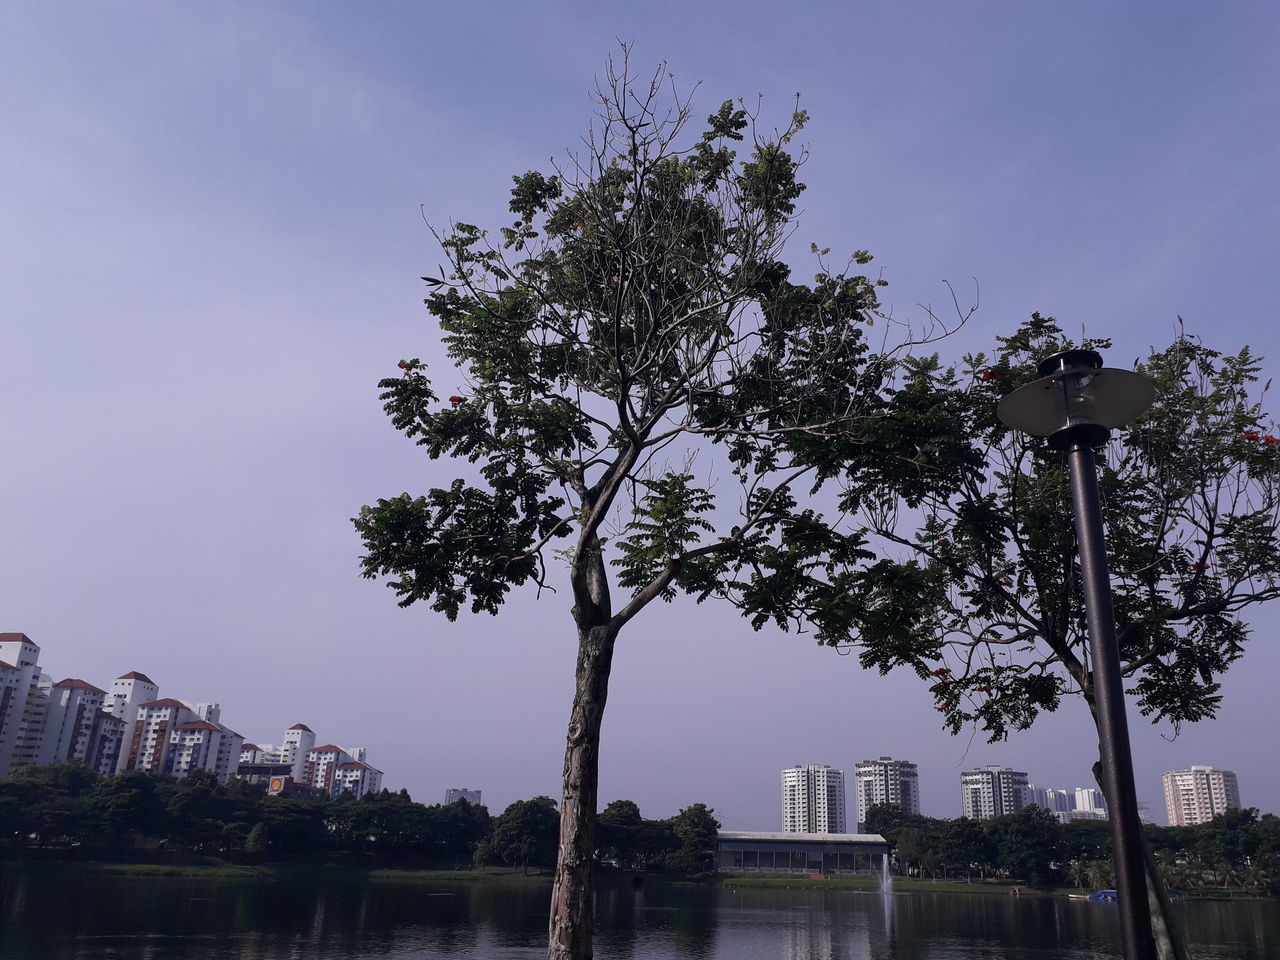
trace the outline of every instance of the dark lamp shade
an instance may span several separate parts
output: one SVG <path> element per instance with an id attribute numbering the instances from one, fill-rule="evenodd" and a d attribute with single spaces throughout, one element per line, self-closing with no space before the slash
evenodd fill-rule
<path id="1" fill-rule="evenodd" d="M 1013 428 L 1036 436 L 1051 436 L 1070 427 L 1092 425 L 1113 429 L 1124 426 L 1149 408 L 1155 397 L 1155 385 L 1143 375 L 1121 369 L 1077 367 L 1033 381 L 1005 396 L 997 405 L 997 414 L 1001 421 Z"/>

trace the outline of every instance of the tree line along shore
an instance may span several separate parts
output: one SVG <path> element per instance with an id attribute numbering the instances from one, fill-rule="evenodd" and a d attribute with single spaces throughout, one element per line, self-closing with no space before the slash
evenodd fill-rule
<path id="1" fill-rule="evenodd" d="M 153 875 L 248 877 L 344 866 L 373 879 L 483 879 L 542 876 L 555 862 L 558 834 L 557 803 L 546 796 L 516 801 L 498 815 L 466 801 L 429 805 L 413 801 L 406 790 L 326 800 L 268 796 L 261 786 L 234 779 L 224 784 L 202 773 L 181 780 L 135 772 L 103 777 L 75 764 L 21 769 L 0 782 L 0 857 L 12 861 L 73 861 L 85 869 Z M 985 892 L 1019 885 L 1035 890 L 1106 888 L 1113 885 L 1108 824 L 1100 821 L 1061 822 L 1039 807 L 986 821 L 908 816 L 889 804 L 871 809 L 865 829 L 883 835 L 892 846 L 896 888 Z M 1145 827 L 1167 887 L 1181 896 L 1280 896 L 1280 817 L 1245 809 L 1230 811 L 1205 824 L 1189 827 Z M 696 802 L 668 819 L 646 819 L 632 800 L 614 800 L 600 814 L 595 858 L 603 870 L 718 881 L 738 887 L 811 885 L 847 889 L 876 889 L 878 878 L 713 874 L 713 854 L 719 823 L 708 806 Z"/>
<path id="2" fill-rule="evenodd" d="M 43 767 L 23 767 L 0 782 L 0 858 L 29 860 L 50 858 L 160 863 L 212 856 L 234 864 L 336 864 L 430 868 L 455 872 L 480 867 L 515 867 L 523 875 L 555 863 L 559 815 L 555 801 L 543 796 L 514 802 L 496 817 L 486 807 L 464 801 L 431 805 L 414 802 L 406 790 L 370 793 L 357 800 L 347 793 L 333 800 L 268 796 L 262 786 L 233 778 L 225 783 L 203 770 L 182 779 L 134 771 L 103 777 L 78 764 Z M 693 875 L 708 872 L 718 824 L 705 804 L 694 804 L 668 819 L 644 820 L 635 802 L 613 801 L 601 815 L 598 854 L 602 860 L 627 868 Z"/>

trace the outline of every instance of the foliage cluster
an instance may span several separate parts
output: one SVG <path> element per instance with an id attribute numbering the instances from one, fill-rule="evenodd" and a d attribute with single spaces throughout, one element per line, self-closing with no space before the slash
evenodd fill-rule
<path id="1" fill-rule="evenodd" d="M 0 845 L 76 845 L 106 851 L 152 846 L 220 854 L 245 854 L 276 859 L 303 859 L 343 855 L 379 855 L 445 865 L 469 864 L 475 847 L 489 834 L 491 818 L 485 808 L 462 801 L 444 806 L 414 803 L 406 791 L 370 794 L 356 802 L 348 793 L 334 801 L 267 796 L 261 786 L 234 779 L 224 784 L 204 770 L 181 779 L 133 771 L 104 778 L 76 763 L 43 767 L 22 767 L 0 783 Z"/>
<path id="2" fill-rule="evenodd" d="M 997 877 L 1021 880 L 1031 885 L 1072 885 L 1084 890 L 1114 886 L 1109 823 L 1079 820 L 1062 824 L 1050 813 L 1032 805 L 1018 813 L 983 821 L 965 818 L 943 819 L 904 814 L 895 806 L 885 804 L 869 810 L 867 829 L 885 836 L 894 847 L 899 866 L 907 874 L 940 878 Z M 1250 809 L 1228 811 L 1205 824 L 1185 827 L 1145 826 L 1161 875 L 1170 890 L 1186 893 L 1214 887 L 1243 888 L 1255 894 L 1280 895 L 1280 817 Z"/>
<path id="3" fill-rule="evenodd" d="M 903 390 L 940 438 L 959 438 L 949 450 L 937 440 L 924 449 L 917 486 L 890 483 L 847 499 L 849 509 L 859 508 L 865 538 L 881 557 L 854 578 L 865 603 L 885 611 L 881 620 L 862 619 L 853 640 L 863 665 L 885 672 L 904 665 L 925 680 L 951 732 L 977 726 L 996 740 L 1057 708 L 1064 696 L 1081 693 L 1092 706 L 1093 682 L 1068 481 L 1061 454 L 1001 423 L 994 412 L 999 398 L 1037 378 L 1037 361 L 1066 348 L 1108 349 L 1108 340 L 1071 341 L 1052 318 L 1034 314 L 994 349 L 945 366 L 936 355 L 904 359 L 899 367 Z M 1280 443 L 1261 404 L 1260 361 L 1248 348 L 1226 355 L 1181 332 L 1170 344 L 1134 361 L 1136 369 L 1156 383 L 1156 403 L 1100 451 L 1099 462 L 1120 658 L 1130 692 L 1142 714 L 1177 725 L 1212 718 L 1220 705 L 1220 677 L 1242 654 L 1250 632 L 1242 611 L 1280 596 Z"/>
<path id="4" fill-rule="evenodd" d="M 599 814 L 596 854 L 598 859 L 628 870 L 654 869 L 675 873 L 694 874 L 709 871 L 719 824 L 706 804 L 696 803 L 679 811 L 674 817 L 656 820 L 643 819 L 637 804 L 629 800 L 614 800 Z M 477 863 L 496 863 L 521 867 L 554 865 L 557 853 L 559 817 L 555 801 L 542 795 L 527 801 L 516 801 L 494 820 L 493 830 L 476 851 Z"/>
<path id="5" fill-rule="evenodd" d="M 78 764 L 20 768 L 0 783 L 0 848 L 79 846 L 106 855 L 143 846 L 259 859 L 306 860 L 346 857 L 452 867 L 492 864 L 542 868 L 555 863 L 559 817 L 556 802 L 544 796 L 514 802 L 495 818 L 484 807 L 463 802 L 429 805 L 414 802 L 405 790 L 367 795 L 357 801 L 348 794 L 334 801 L 267 796 L 261 786 L 234 779 L 222 785 L 202 770 L 182 780 L 135 771 L 104 778 Z M 668 819 L 644 820 L 633 801 L 617 800 L 602 812 L 599 857 L 625 868 L 695 873 L 707 870 L 718 824 L 705 804 L 694 804 Z"/>

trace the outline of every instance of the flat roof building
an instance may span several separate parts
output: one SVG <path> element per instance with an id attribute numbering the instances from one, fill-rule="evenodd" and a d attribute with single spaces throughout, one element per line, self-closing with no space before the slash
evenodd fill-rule
<path id="1" fill-rule="evenodd" d="M 879 874 L 890 847 L 885 838 L 877 834 L 852 834 L 832 833 L 722 831 L 718 833 L 714 867 L 717 871 L 728 872 L 784 873 L 812 875 Z"/>

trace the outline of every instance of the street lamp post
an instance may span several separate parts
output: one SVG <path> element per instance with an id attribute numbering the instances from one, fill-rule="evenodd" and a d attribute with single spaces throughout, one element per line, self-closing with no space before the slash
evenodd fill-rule
<path id="1" fill-rule="evenodd" d="M 1143 376 L 1129 371 L 1103 368 L 1101 355 L 1091 350 L 1069 350 L 1046 358 L 1039 366 L 1040 378 L 1001 399 L 996 414 L 1010 427 L 1047 438 L 1051 447 L 1065 452 L 1069 471 L 1092 665 L 1093 697 L 1098 723 L 1103 784 L 1110 807 L 1110 827 L 1114 853 L 1124 955 L 1127 960 L 1156 960 L 1145 872 L 1142 831 L 1138 810 L 1101 510 L 1094 448 L 1107 441 L 1111 429 L 1123 426 L 1148 408 L 1154 398 L 1154 385 Z"/>

